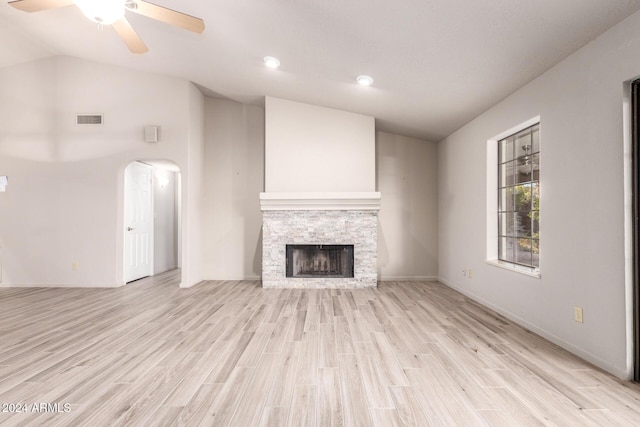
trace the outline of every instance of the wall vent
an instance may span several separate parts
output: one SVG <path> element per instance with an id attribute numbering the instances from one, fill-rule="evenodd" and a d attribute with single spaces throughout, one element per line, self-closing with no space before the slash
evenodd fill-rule
<path id="1" fill-rule="evenodd" d="M 102 125 L 103 123 L 103 115 L 101 114 L 78 114 L 76 117 L 76 123 L 79 125 Z"/>

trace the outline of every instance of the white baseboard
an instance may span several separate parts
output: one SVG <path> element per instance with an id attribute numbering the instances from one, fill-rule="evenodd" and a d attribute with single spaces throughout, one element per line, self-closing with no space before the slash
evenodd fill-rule
<path id="1" fill-rule="evenodd" d="M 517 324 L 557 345 L 600 368 L 623 380 L 630 380 L 632 374 L 626 370 L 613 365 L 609 362 L 596 355 L 561 338 L 550 332 L 535 325 L 507 310 L 479 297 L 460 286 L 443 278 L 438 278 L 438 281 L 451 288 L 461 293 L 471 299 L 500 314 Z"/>
<path id="2" fill-rule="evenodd" d="M 390 281 L 437 281 L 440 279 L 436 276 L 386 276 L 382 277 L 379 277 L 378 280 L 383 282 Z M 206 281 L 261 281 L 262 277 L 260 276 L 246 276 L 248 277 L 232 278 L 213 278 L 203 279 Z"/>
<path id="3" fill-rule="evenodd" d="M 188 286 L 184 286 L 181 282 L 180 287 L 183 288 L 188 288 L 197 285 L 201 284 L 202 282 L 211 281 L 259 281 L 261 280 L 261 276 L 246 276 L 248 277 L 236 278 L 208 278 L 204 279 L 200 282 L 192 284 Z"/>
<path id="4" fill-rule="evenodd" d="M 75 284 L 65 283 L 49 283 L 45 284 L 41 283 L 33 284 L 13 284 L 1 283 L 0 288 L 115 288 L 119 287 L 124 286 L 124 283 L 107 283 L 109 284 L 101 283 L 79 283 Z"/>
<path id="5" fill-rule="evenodd" d="M 435 281 L 439 280 L 437 276 L 385 276 L 380 278 L 379 276 L 378 281 L 384 282 L 391 281 Z"/>

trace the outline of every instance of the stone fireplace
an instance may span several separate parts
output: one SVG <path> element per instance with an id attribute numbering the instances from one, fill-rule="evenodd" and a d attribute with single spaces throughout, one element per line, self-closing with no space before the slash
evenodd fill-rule
<path id="1" fill-rule="evenodd" d="M 265 97 L 265 191 L 260 194 L 260 204 L 263 215 L 262 287 L 305 288 L 360 288 L 377 286 L 377 217 L 380 204 L 380 193 L 375 191 L 375 118 L 338 110 L 269 97 Z M 296 255 L 292 252 L 296 247 L 300 249 Z"/>
<path id="2" fill-rule="evenodd" d="M 377 286 L 377 215 L 379 207 L 380 193 L 294 194 L 262 193 L 260 198 L 263 215 L 263 244 L 262 283 L 264 287 L 308 288 L 361 288 Z M 295 246 L 316 248 L 312 251 L 320 252 L 324 246 L 350 248 L 353 259 L 351 266 L 342 257 L 339 263 L 341 267 L 340 274 L 326 271 L 331 269 L 319 264 L 329 255 L 326 253 L 319 256 L 312 271 L 305 274 L 292 275 L 291 255 L 287 257 L 287 247 L 291 248 Z M 350 270 L 347 274 L 343 274 L 345 269 Z M 287 262 L 288 257 L 290 265 L 288 269 Z"/>

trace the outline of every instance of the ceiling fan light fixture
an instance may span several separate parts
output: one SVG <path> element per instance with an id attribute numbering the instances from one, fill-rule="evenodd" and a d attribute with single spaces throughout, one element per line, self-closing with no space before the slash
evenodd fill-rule
<path id="1" fill-rule="evenodd" d="M 271 56 L 268 56 L 264 57 L 264 62 L 267 67 L 274 69 L 278 68 L 280 65 L 280 61 L 276 58 Z"/>
<path id="2" fill-rule="evenodd" d="M 374 80 L 373 79 L 371 76 L 365 75 L 360 75 L 356 77 L 356 80 L 358 84 L 364 86 L 368 86 L 372 85 Z"/>
<path id="3" fill-rule="evenodd" d="M 91 20 L 102 25 L 110 25 L 112 24 L 124 16 L 125 10 L 125 0 L 74 0 L 77 5 L 85 16 Z"/>

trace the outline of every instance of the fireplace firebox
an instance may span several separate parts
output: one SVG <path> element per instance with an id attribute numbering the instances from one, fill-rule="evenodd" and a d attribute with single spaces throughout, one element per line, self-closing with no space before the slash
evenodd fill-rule
<path id="1" fill-rule="evenodd" d="M 354 245 L 286 245 L 286 277 L 297 278 L 354 278 Z"/>

